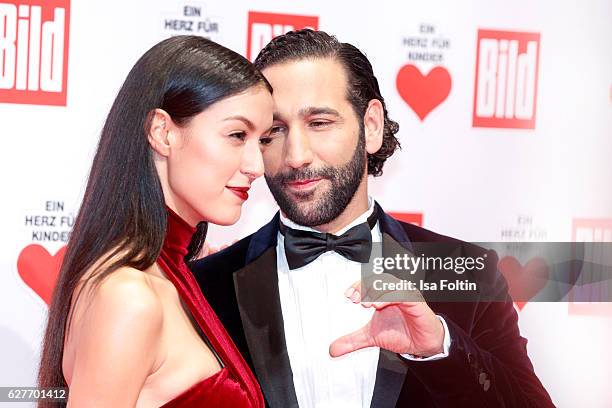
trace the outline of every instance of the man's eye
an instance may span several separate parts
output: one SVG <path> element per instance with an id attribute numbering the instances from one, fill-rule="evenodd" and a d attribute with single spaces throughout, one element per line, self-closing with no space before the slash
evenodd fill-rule
<path id="1" fill-rule="evenodd" d="M 244 132 L 234 132 L 229 135 L 230 138 L 235 138 L 233 139 L 241 140 L 241 141 L 245 139 L 246 135 L 246 133 Z"/>
<path id="2" fill-rule="evenodd" d="M 270 134 L 274 134 L 278 133 L 283 132 L 285 128 L 282 126 L 273 126 L 270 130 Z"/>
<path id="3" fill-rule="evenodd" d="M 311 123 L 310 121 L 310 126 L 315 128 L 319 128 L 324 127 L 330 124 L 330 122 L 326 121 L 312 121 Z"/>

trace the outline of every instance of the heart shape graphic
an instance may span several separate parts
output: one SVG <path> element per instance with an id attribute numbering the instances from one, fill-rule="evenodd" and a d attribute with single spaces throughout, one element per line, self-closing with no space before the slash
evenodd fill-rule
<path id="1" fill-rule="evenodd" d="M 434 67 L 425 77 L 417 67 L 411 64 L 407 64 L 400 69 L 396 78 L 396 87 L 401 97 L 416 114 L 422 122 L 427 115 L 443 102 L 448 96 L 451 90 L 452 82 L 451 77 L 446 68 L 440 66 Z"/>
<path id="2" fill-rule="evenodd" d="M 539 257 L 535 257 L 529 260 L 524 267 L 521 264 L 517 259 L 511 256 L 504 256 L 498 263 L 498 268 L 504 276 L 508 284 L 509 292 L 520 312 L 533 296 L 534 296 L 547 284 L 549 276 L 549 267 L 545 260 Z"/>
<path id="3" fill-rule="evenodd" d="M 423 213 L 413 213 L 393 212 L 387 213 L 392 217 L 400 221 L 413 224 L 419 226 L 423 227 Z"/>
<path id="4" fill-rule="evenodd" d="M 51 255 L 45 248 L 37 244 L 32 244 L 25 247 L 20 253 L 17 262 L 18 273 L 23 281 L 27 285 L 48 305 L 50 304 L 53 291 L 55 287 L 59 274 L 60 269 L 66 250 L 66 245 L 59 249 L 55 255 Z"/>

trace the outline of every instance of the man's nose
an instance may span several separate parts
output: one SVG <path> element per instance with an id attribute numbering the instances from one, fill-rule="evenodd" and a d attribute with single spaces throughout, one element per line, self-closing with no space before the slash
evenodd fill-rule
<path id="1" fill-rule="evenodd" d="M 289 134 L 287 139 L 285 159 L 285 164 L 292 168 L 300 168 L 309 165 L 313 160 L 313 154 L 309 137 L 306 133 L 298 129 L 292 129 Z"/>

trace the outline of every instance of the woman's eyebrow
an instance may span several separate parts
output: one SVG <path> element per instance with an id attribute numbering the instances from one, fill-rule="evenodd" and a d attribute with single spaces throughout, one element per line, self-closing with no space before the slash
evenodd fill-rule
<path id="1" fill-rule="evenodd" d="M 254 130 L 255 128 L 254 124 L 248 119 L 246 117 L 239 115 L 234 115 L 236 116 L 231 116 L 224 119 L 224 121 L 237 120 L 241 121 L 247 126 L 250 131 Z"/>

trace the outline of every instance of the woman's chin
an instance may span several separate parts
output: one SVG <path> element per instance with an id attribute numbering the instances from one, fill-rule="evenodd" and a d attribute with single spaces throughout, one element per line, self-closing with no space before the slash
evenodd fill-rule
<path id="1" fill-rule="evenodd" d="M 229 226 L 237 223 L 240 218 L 241 212 L 240 208 L 236 211 L 231 211 L 233 212 L 228 211 L 224 214 L 218 214 L 213 217 L 208 221 L 212 223 L 221 226 Z"/>

